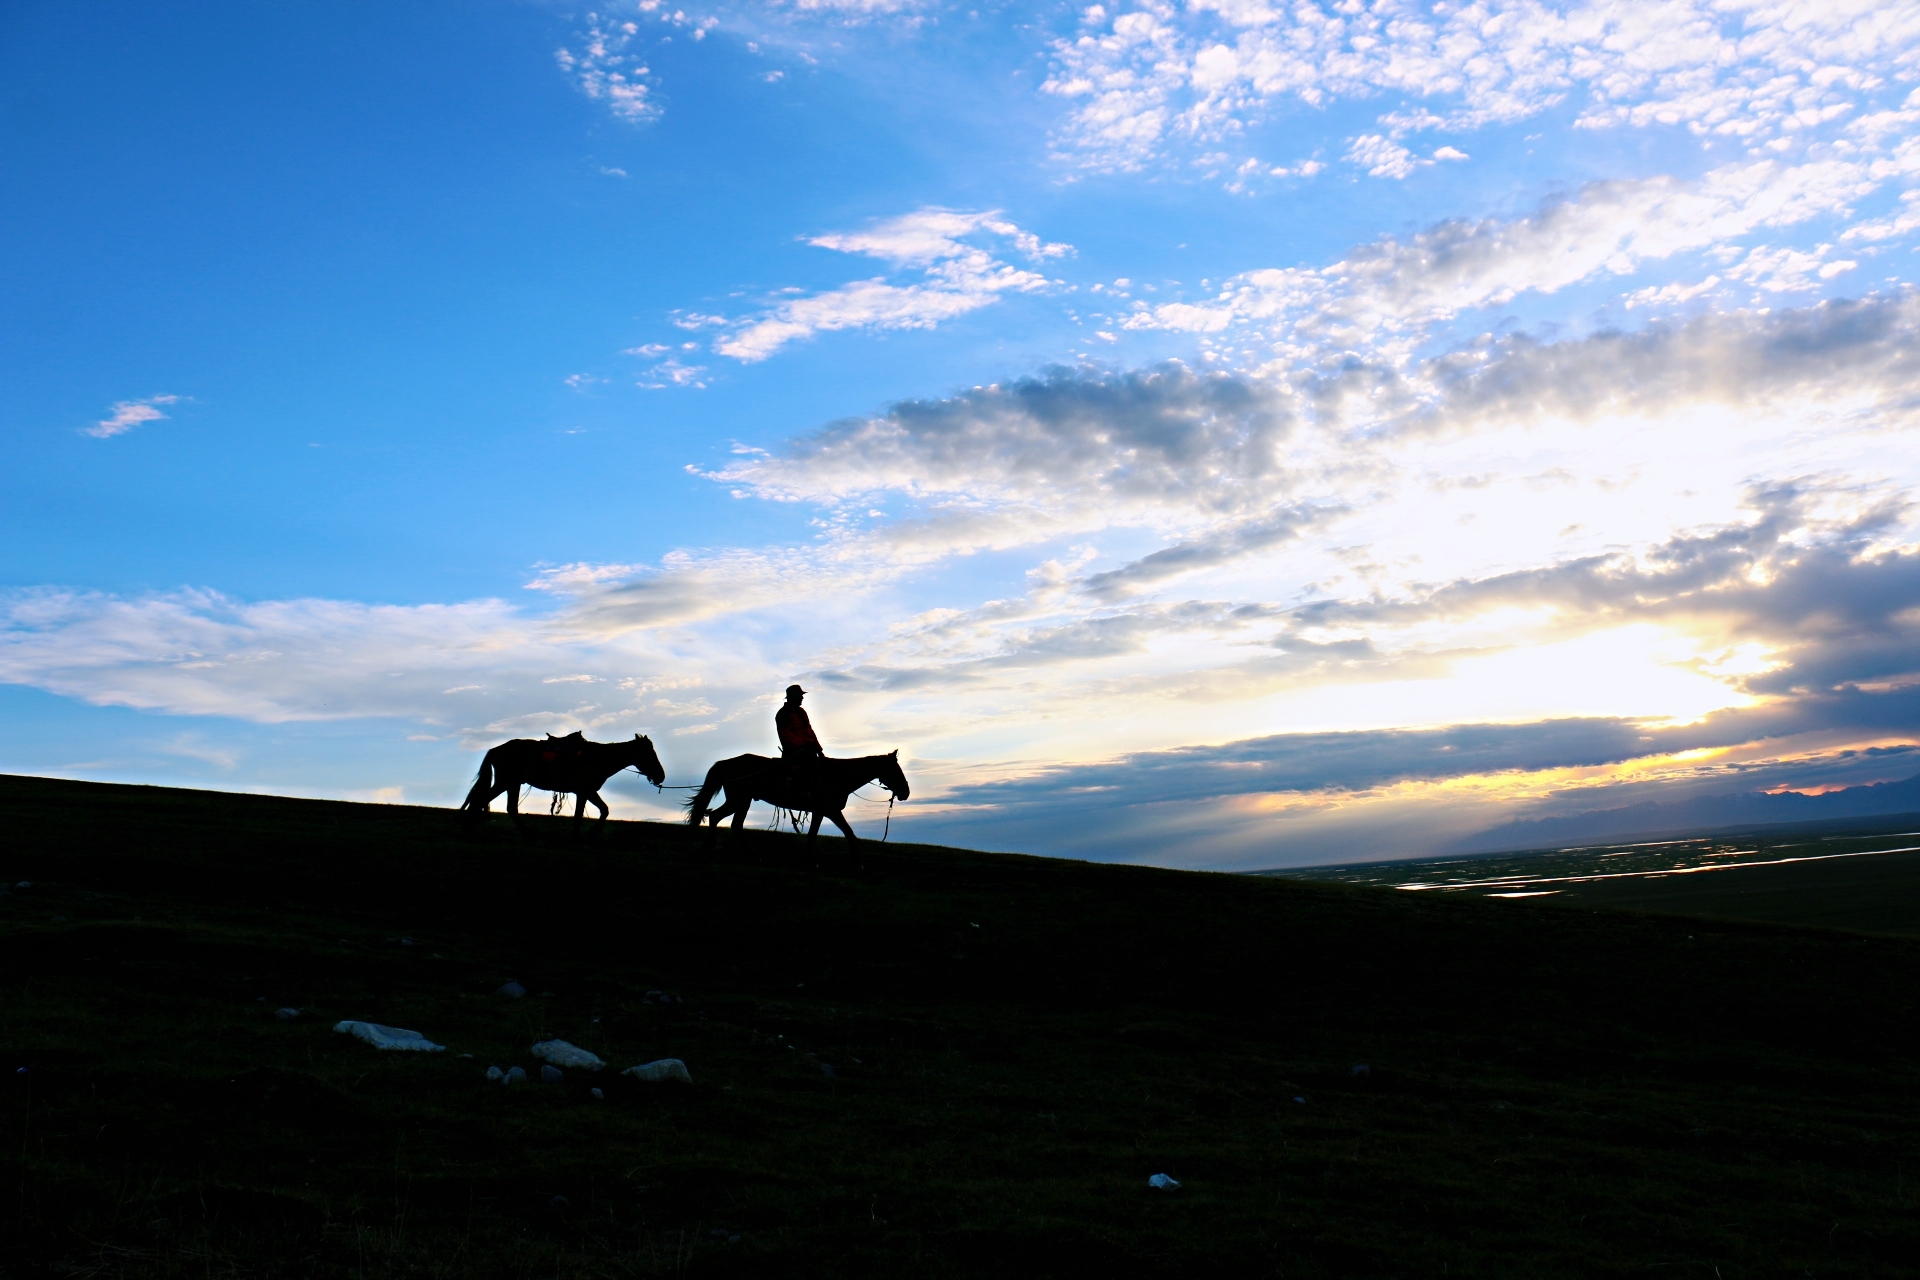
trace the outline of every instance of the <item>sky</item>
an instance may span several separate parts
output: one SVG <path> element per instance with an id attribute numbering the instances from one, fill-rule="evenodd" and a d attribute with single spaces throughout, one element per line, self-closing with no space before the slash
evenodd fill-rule
<path id="1" fill-rule="evenodd" d="M 939 4 L 938 0 L 793 0 L 787 3 L 90 3 L 16 0 L 0 9 L 0 771 L 434 805 L 458 803 L 487 745 L 549 732 L 653 736 L 673 784 L 695 783 L 716 758 L 775 748 L 771 713 L 796 679 L 831 754 L 898 752 L 915 787 L 893 834 L 983 848 L 1226 870 L 1401 857 L 1466 846 L 1509 823 L 1729 791 L 1825 791 L 1920 773 L 1920 3 L 1780 2 Z M 672 817 L 682 796 L 626 774 L 608 789 L 617 817 Z M 871 835 L 884 797 L 853 803 L 854 828 Z"/>

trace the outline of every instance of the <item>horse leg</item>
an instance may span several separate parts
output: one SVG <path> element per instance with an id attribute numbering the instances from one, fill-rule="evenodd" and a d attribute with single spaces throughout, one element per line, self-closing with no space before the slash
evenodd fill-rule
<path id="1" fill-rule="evenodd" d="M 716 811 L 714 818 L 714 842 L 717 842 L 718 830 L 722 819 L 731 816 L 730 828 L 735 835 L 730 843 L 737 846 L 747 816 L 752 804 L 752 796 L 743 794 L 737 798 L 728 790 L 726 802 L 720 810 Z"/>
<path id="2" fill-rule="evenodd" d="M 835 856 L 839 866 L 844 870 L 859 870 L 864 866 L 859 859 L 859 853 L 857 846 L 860 842 L 844 815 L 844 808 L 825 812 L 824 816 L 835 824 L 843 834 L 847 842 Z"/>
<path id="3" fill-rule="evenodd" d="M 723 789 L 721 803 L 707 810 L 705 817 L 708 830 L 704 847 L 708 852 L 716 847 L 719 829 L 722 822 L 733 810 L 734 803 L 732 796 Z"/>
<path id="4" fill-rule="evenodd" d="M 506 789 L 507 807 L 517 832 L 523 840 L 526 839 L 526 829 L 520 813 L 519 805 L 521 789 L 520 785 L 517 781 L 508 785 Z"/>
<path id="5" fill-rule="evenodd" d="M 497 789 L 484 789 L 477 784 L 473 792 L 468 797 L 463 816 L 469 827 L 486 819 L 492 800 L 499 794 Z"/>
<path id="6" fill-rule="evenodd" d="M 751 801 L 744 797 L 737 800 L 730 797 L 719 807 L 710 811 L 711 824 L 706 848 L 710 851 L 717 847 L 719 831 L 723 822 L 731 816 L 731 830 L 737 834 L 741 829 Z"/>
<path id="7" fill-rule="evenodd" d="M 599 817 L 596 822 L 596 839 L 604 838 L 605 824 L 610 815 L 610 809 L 596 790 L 586 796 L 586 800 L 592 803 L 599 810 Z"/>
<path id="8" fill-rule="evenodd" d="M 815 810 L 812 814 L 808 832 L 807 842 L 809 849 L 817 838 L 823 816 L 821 811 Z"/>

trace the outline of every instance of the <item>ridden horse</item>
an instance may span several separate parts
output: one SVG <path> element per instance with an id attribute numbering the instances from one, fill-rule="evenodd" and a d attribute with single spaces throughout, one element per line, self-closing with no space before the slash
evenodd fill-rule
<path id="1" fill-rule="evenodd" d="M 471 791 L 461 807 L 470 822 L 484 818 L 493 799 L 505 791 L 508 811 L 524 835 L 518 804 L 523 785 L 554 792 L 556 809 L 561 795 L 570 792 L 577 796 L 574 831 L 577 839 L 588 802 L 599 810 L 601 824 L 609 817 L 609 808 L 598 793 L 609 777 L 627 767 L 634 767 L 658 787 L 666 775 L 649 738 L 638 734 L 630 741 L 611 743 L 589 742 L 578 732 L 562 737 L 549 736 L 545 741 L 516 738 L 487 751 Z"/>
<path id="2" fill-rule="evenodd" d="M 749 754 L 718 761 L 708 772 L 702 786 L 688 805 L 690 824 L 697 827 L 710 818 L 709 847 L 716 840 L 721 819 L 731 815 L 733 830 L 740 831 L 753 801 L 759 800 L 795 812 L 811 813 L 808 843 L 816 839 L 823 817 L 831 820 L 850 841 L 858 840 L 843 814 L 848 797 L 861 786 L 877 781 L 899 800 L 908 800 L 911 791 L 895 753 L 847 759 L 822 758 L 812 763 L 810 775 L 791 773 L 783 760 Z M 724 802 L 710 811 L 707 806 L 717 791 L 725 790 Z"/>

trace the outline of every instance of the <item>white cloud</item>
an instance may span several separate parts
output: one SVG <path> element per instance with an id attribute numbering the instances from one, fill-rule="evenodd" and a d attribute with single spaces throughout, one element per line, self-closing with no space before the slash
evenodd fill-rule
<path id="1" fill-rule="evenodd" d="M 1551 294 L 1584 281 L 1630 275 L 1649 263 L 1723 247 L 1742 237 L 1839 213 L 1878 185 L 1866 164 L 1831 159 L 1790 165 L 1765 159 L 1721 166 L 1692 183 L 1666 178 L 1595 183 L 1522 219 L 1446 222 L 1406 239 L 1381 239 L 1324 268 L 1271 268 L 1246 272 L 1227 281 L 1212 300 L 1144 306 L 1122 322 L 1128 327 L 1219 334 L 1236 328 L 1270 336 L 1282 358 L 1295 361 L 1356 349 L 1407 354 L 1430 328 L 1476 308 L 1504 305 L 1523 293 Z M 1724 276 L 1775 290 L 1797 288 L 1809 278 L 1829 279 L 1845 266 L 1825 260 L 1826 246 L 1811 251 L 1754 249 Z"/>
<path id="2" fill-rule="evenodd" d="M 899 404 L 885 415 L 842 422 L 794 442 L 780 456 L 751 456 L 716 473 L 713 478 L 775 500 L 858 504 L 871 494 L 894 491 L 925 501 L 1022 508 L 1073 524 L 1076 510 L 1091 510 L 1100 526 L 1112 522 L 1124 506 L 1158 521 L 1167 511 L 1236 513 L 1285 493 L 1289 480 L 1284 444 L 1291 424 L 1287 410 L 1272 388 L 1224 375 L 1206 375 L 1175 365 L 1100 379 L 1061 369 L 1050 376 L 972 389 L 948 400 Z"/>
<path id="3" fill-rule="evenodd" d="M 966 213 L 936 208 L 928 208 L 880 222 L 862 232 L 825 234 L 807 241 L 821 247 L 878 257 L 899 266 L 925 267 L 957 259 L 963 259 L 979 252 L 963 238 L 984 230 L 1012 241 L 1019 252 L 1037 261 L 1071 254 L 1071 245 L 1047 243 L 1002 217 L 998 211 Z"/>
<path id="4" fill-rule="evenodd" d="M 1087 9 L 1077 34 L 1056 41 L 1047 91 L 1074 104 L 1056 140 L 1064 156 L 1097 169 L 1138 169 L 1184 143 L 1210 143 L 1229 136 L 1290 100 L 1311 109 L 1340 100 L 1385 100 L 1380 132 L 1355 142 L 1381 176 L 1400 177 L 1409 160 L 1388 153 L 1393 140 L 1427 129 L 1465 130 L 1524 119 L 1572 97 L 1582 128 L 1677 126 L 1751 146 L 1821 128 L 1857 112 L 1888 79 L 1911 72 L 1920 51 L 1920 9 L 1866 0 L 1819 4 L 1798 0 L 1595 0 L 1556 7 L 1534 0 L 1427 6 L 1387 0 L 1269 5 L 1248 0 L 1148 0 L 1132 10 Z"/>
<path id="5" fill-rule="evenodd" d="M 652 99 L 652 88 L 647 79 L 651 72 L 638 55 L 626 52 L 641 28 L 633 21 L 600 20 L 597 15 L 589 15 L 589 28 L 576 49 L 561 48 L 555 52 L 555 60 L 587 97 L 604 102 L 615 116 L 630 123 L 642 123 L 658 117 L 661 108 Z"/>
<path id="6" fill-rule="evenodd" d="M 1408 148 L 1381 135 L 1369 134 L 1353 138 L 1346 156 L 1350 162 L 1366 169 L 1370 177 L 1407 178 L 1421 165 L 1431 163 L 1417 158 Z"/>
<path id="7" fill-rule="evenodd" d="M 83 430 L 85 434 L 98 438 L 107 438 L 125 433 L 144 423 L 166 419 L 167 415 L 156 406 L 176 404 L 182 397 L 166 394 L 138 400 L 115 402 L 110 416 Z"/>
<path id="8" fill-rule="evenodd" d="M 1422 168 L 1443 161 L 1464 161 L 1470 159 L 1467 154 L 1451 146 L 1440 146 L 1427 158 L 1418 157 L 1407 147 L 1388 137 L 1377 134 L 1365 134 L 1352 139 L 1345 157 L 1349 162 L 1365 169 L 1370 176 L 1403 179 Z"/>
<path id="9" fill-rule="evenodd" d="M 48 590 L 0 594 L 0 682 L 26 684 L 98 704 L 266 723 L 397 718 L 479 746 L 513 733 L 598 729 L 624 736 L 667 720 L 712 713 L 716 704 L 733 713 L 788 674 L 736 645 L 687 639 L 663 629 L 703 613 L 645 608 L 637 583 L 576 572 L 574 589 L 547 592 L 559 609 L 534 610 L 491 599 L 453 605 L 371 606 L 349 601 L 312 599 L 248 602 L 201 589 L 123 598 L 102 593 Z M 681 559 L 665 567 L 724 590 L 742 586 L 745 576 Z M 674 703 L 647 696 L 658 687 L 705 687 L 710 700 Z M 758 598 L 768 605 L 786 600 L 768 571 Z M 730 607 L 725 600 L 708 603 L 706 617 Z M 748 603 L 737 593 L 730 604 L 736 612 Z"/>
<path id="10" fill-rule="evenodd" d="M 1822 283 L 1856 267 L 1858 263 L 1852 260 L 1826 260 L 1832 245 L 1822 244 L 1807 250 L 1786 247 L 1758 246 L 1750 250 L 1741 261 L 1727 268 L 1727 279 L 1748 283 L 1765 292 L 1774 293 L 1810 291 Z"/>
<path id="11" fill-rule="evenodd" d="M 696 389 L 705 389 L 707 384 L 704 378 L 707 371 L 704 366 L 684 364 L 676 358 L 670 358 L 653 366 L 644 372 L 638 386 L 644 389 L 665 389 L 669 387 L 682 387 Z"/>
<path id="12" fill-rule="evenodd" d="M 1316 159 L 1309 159 L 1290 167 L 1277 167 L 1270 170 L 1270 176 L 1279 177 L 1300 177 L 1311 178 L 1324 170 L 1325 165 Z"/>
<path id="13" fill-rule="evenodd" d="M 160 748 L 164 753 L 205 762 L 223 770 L 232 770 L 239 761 L 239 753 L 231 748 L 213 746 L 205 742 L 203 734 L 179 734 Z"/>
<path id="14" fill-rule="evenodd" d="M 1841 241 L 1874 244 L 1902 237 L 1920 228 L 1920 200 L 1920 191 L 1911 190 L 1903 193 L 1900 198 L 1905 207 L 1890 216 L 1858 223 L 1846 229 L 1841 236 Z"/>
<path id="15" fill-rule="evenodd" d="M 1710 275 L 1694 285 L 1677 282 L 1661 286 L 1651 286 L 1629 293 L 1623 301 L 1626 308 L 1658 307 L 1682 304 L 1710 292 L 1722 282 L 1718 275 Z"/>
<path id="16" fill-rule="evenodd" d="M 790 0 L 792 7 L 800 12 L 825 13 L 854 17 L 864 17 L 909 12 L 925 7 L 923 0 Z"/>
<path id="17" fill-rule="evenodd" d="M 820 247 L 879 258 L 898 271 L 917 271 L 919 280 L 897 285 L 880 276 L 816 294 L 781 301 L 759 315 L 746 319 L 713 346 L 716 352 L 748 363 L 765 359 L 788 343 L 820 333 L 849 329 L 925 329 L 993 303 L 1007 292 L 1031 292 L 1049 285 L 1046 275 L 1007 264 L 973 241 L 985 235 L 1011 242 L 1017 252 L 1038 263 L 1072 252 L 1070 246 L 1044 242 L 993 211 L 969 213 L 929 208 L 881 222 L 861 232 L 824 234 L 807 241 Z"/>
<path id="18" fill-rule="evenodd" d="M 833 538 L 818 546 L 767 550 L 727 549 L 706 552 L 674 551 L 657 564 L 575 564 L 546 569 L 526 586 L 564 602 L 548 623 L 554 634 L 595 643 L 654 629 L 688 627 L 717 618 L 783 606 L 797 595 L 856 595 L 897 579 L 904 567 L 873 554 L 870 546 Z"/>
<path id="19" fill-rule="evenodd" d="M 433 717 L 449 675 L 486 672 L 535 642 L 536 634 L 499 601 L 410 608 L 303 599 L 246 605 L 212 592 L 188 591 L 132 598 L 77 592 L 16 592 L 6 600 L 0 643 L 0 679 L 31 684 L 101 703 L 273 722 L 388 715 Z"/>

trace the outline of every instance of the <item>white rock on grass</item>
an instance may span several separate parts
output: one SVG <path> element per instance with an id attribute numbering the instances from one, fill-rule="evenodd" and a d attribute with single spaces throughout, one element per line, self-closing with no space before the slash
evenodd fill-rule
<path id="1" fill-rule="evenodd" d="M 512 998 L 521 998 L 527 994 L 527 989 L 516 981 L 510 981 L 498 988 L 495 994 Z"/>
<path id="2" fill-rule="evenodd" d="M 583 1069 L 598 1071 L 605 1067 L 605 1062 L 596 1055 L 562 1040 L 554 1039 L 533 1044 L 530 1051 L 535 1056 L 558 1067 Z"/>
<path id="3" fill-rule="evenodd" d="M 486 1079 L 490 1081 L 500 1081 L 504 1079 L 506 1074 L 496 1065 L 491 1065 L 486 1072 Z"/>
<path id="4" fill-rule="evenodd" d="M 289 1021 L 299 1018 L 302 1010 L 292 1007 L 283 1007 L 275 1011 L 275 1018 L 284 1021 Z"/>
<path id="5" fill-rule="evenodd" d="M 663 1059 L 632 1067 L 621 1073 L 640 1080 L 654 1082 L 675 1081 L 691 1083 L 690 1075 L 683 1061 L 676 1059 Z"/>
<path id="6" fill-rule="evenodd" d="M 526 1072 L 521 1066 L 514 1066 L 506 1072 L 502 1082 L 508 1085 L 524 1082 L 529 1078 Z"/>
<path id="7" fill-rule="evenodd" d="M 547 1063 L 540 1068 L 540 1076 L 543 1083 L 548 1084 L 559 1084 L 563 1078 L 563 1071 Z"/>
<path id="8" fill-rule="evenodd" d="M 419 1032 L 366 1022 L 343 1020 L 333 1028 L 337 1032 L 350 1034 L 381 1050 L 392 1050 L 438 1052 L 444 1051 L 444 1046 L 430 1042 Z"/>

